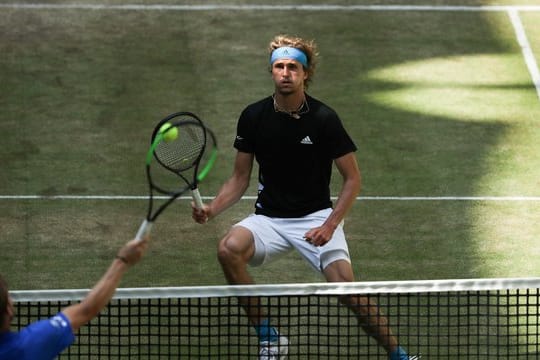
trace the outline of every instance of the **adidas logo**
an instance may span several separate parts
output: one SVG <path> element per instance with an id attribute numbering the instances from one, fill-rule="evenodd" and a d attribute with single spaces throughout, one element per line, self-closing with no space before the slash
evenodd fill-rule
<path id="1" fill-rule="evenodd" d="M 303 144 L 313 144 L 313 143 L 310 138 L 311 137 L 307 136 L 306 137 L 302 139 L 300 143 Z"/>

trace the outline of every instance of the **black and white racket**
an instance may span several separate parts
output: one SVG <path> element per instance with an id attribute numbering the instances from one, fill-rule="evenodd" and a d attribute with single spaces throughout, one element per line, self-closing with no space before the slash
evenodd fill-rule
<path id="1" fill-rule="evenodd" d="M 168 205 L 185 193 L 190 190 L 195 204 L 200 209 L 203 203 L 198 188 L 198 183 L 203 180 L 211 169 L 217 157 L 217 142 L 215 136 L 211 130 L 204 126 L 203 122 L 194 114 L 189 112 L 179 112 L 170 115 L 159 122 L 153 131 L 150 148 L 147 153 L 146 160 L 146 170 L 149 187 L 149 199 L 147 215 L 140 227 L 135 238 L 140 240 L 151 231 L 152 224 Z M 164 194 L 164 202 L 154 211 L 155 193 Z M 184 182 L 178 181 L 180 177 Z"/>

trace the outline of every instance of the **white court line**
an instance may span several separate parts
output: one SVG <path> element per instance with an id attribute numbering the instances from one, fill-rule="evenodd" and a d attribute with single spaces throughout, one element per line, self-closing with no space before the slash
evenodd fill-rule
<path id="1" fill-rule="evenodd" d="M 533 83 L 535 86 L 538 98 L 540 99 L 540 73 L 536 62 L 535 57 L 532 51 L 520 18 L 518 11 L 513 9 L 508 11 L 508 14 L 515 31 L 517 39 L 522 51 L 527 67 L 532 78 Z"/>
<path id="2" fill-rule="evenodd" d="M 424 5 L 329 5 L 325 4 L 315 5 L 300 4 L 282 5 L 254 4 L 246 4 L 242 5 L 228 4 L 186 5 L 162 4 L 124 4 L 120 5 L 104 4 L 58 4 L 36 3 L 9 3 L 5 4 L 0 4 L 0 8 L 31 9 L 77 9 L 100 10 L 125 10 L 148 11 L 153 10 L 200 11 L 223 10 L 266 10 L 270 11 L 281 10 L 327 11 L 465 11 L 480 12 L 487 11 L 504 12 L 513 10 L 520 11 L 540 11 L 540 5 L 472 6 L 448 6 L 442 5 L 438 6 Z"/>
<path id="3" fill-rule="evenodd" d="M 0 8 L 31 9 L 59 9 L 116 10 L 124 10 L 147 11 L 153 10 L 162 11 L 182 11 L 243 10 L 273 11 L 278 10 L 330 11 L 415 11 L 492 12 L 508 12 L 522 50 L 539 98 L 540 98 L 540 76 L 536 62 L 527 40 L 518 12 L 535 12 L 540 11 L 540 5 L 513 5 L 459 6 L 448 6 L 442 5 L 438 6 L 424 5 L 330 5 L 326 4 L 314 5 L 297 4 L 287 5 L 247 4 L 243 5 L 225 4 L 192 5 L 156 4 L 152 5 L 142 4 L 123 4 L 119 5 L 105 4 L 79 4 L 14 3 L 0 4 Z"/>
<path id="4" fill-rule="evenodd" d="M 116 10 L 125 10 L 148 11 L 152 10 L 163 11 L 200 11 L 223 10 L 256 10 L 260 11 L 291 10 L 320 11 L 439 11 L 484 12 L 508 12 L 522 50 L 539 98 L 540 98 L 540 76 L 536 62 L 527 40 L 518 12 L 540 11 L 540 5 L 516 5 L 456 6 L 406 5 L 330 5 L 326 4 L 314 5 L 295 4 L 289 5 L 247 4 L 243 5 L 225 4 L 190 5 L 158 4 L 151 5 L 139 4 L 123 4 L 119 5 L 105 4 L 79 4 L 13 3 L 0 4 L 0 8 L 31 9 L 59 9 Z"/>
<path id="5" fill-rule="evenodd" d="M 336 11 L 340 10 L 349 11 L 457 11 L 472 12 L 485 11 L 504 12 L 508 13 L 516 33 L 517 39 L 522 49 L 523 55 L 540 100 L 540 73 L 533 53 L 531 49 L 518 12 L 540 11 L 540 5 L 521 6 L 517 5 L 503 6 L 435 6 L 423 5 L 419 6 L 413 5 L 263 5 L 217 5 L 139 5 L 133 4 L 117 5 L 95 4 L 32 4 L 13 3 L 9 4 L 0 4 L 0 8 L 35 9 L 78 9 L 101 10 L 136 10 L 140 11 L 153 10 L 197 11 L 204 10 L 286 10 L 327 11 Z M 358 200 L 441 200 L 502 201 L 538 201 L 539 197 L 525 197 L 519 196 L 501 197 L 385 197 L 359 197 Z M 102 196 L 75 197 L 67 195 L 49 196 L 31 195 L 27 197 L 17 197 L 20 199 L 24 198 L 63 199 L 134 199 L 141 198 L 146 199 L 146 197 Z M 17 198 L 1 196 L 0 199 Z"/>
<path id="6" fill-rule="evenodd" d="M 361 196 L 356 198 L 358 201 L 517 201 L 540 201 L 540 196 Z M 0 200 L 147 200 L 149 196 L 129 195 L 0 195 Z M 240 200 L 255 200 L 257 196 L 243 196 Z M 178 200 L 191 200 L 192 198 L 188 196 L 183 196 Z M 205 200 L 212 200 L 214 196 L 201 196 Z M 154 199 L 166 199 L 169 197 L 163 196 L 155 196 Z M 332 200 L 338 199 L 333 195 Z"/>

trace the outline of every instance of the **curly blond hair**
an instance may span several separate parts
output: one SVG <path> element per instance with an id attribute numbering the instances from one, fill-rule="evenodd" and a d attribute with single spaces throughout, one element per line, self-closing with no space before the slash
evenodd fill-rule
<path id="1" fill-rule="evenodd" d="M 282 34 L 275 36 L 270 42 L 268 47 L 269 57 L 275 49 L 286 46 L 296 48 L 304 52 L 307 58 L 308 67 L 304 69 L 308 75 L 304 83 L 304 87 L 307 89 L 309 84 L 314 76 L 317 63 L 318 52 L 317 51 L 317 46 L 314 40 L 306 40 L 299 37 Z M 271 65 L 269 69 L 271 73 Z"/>

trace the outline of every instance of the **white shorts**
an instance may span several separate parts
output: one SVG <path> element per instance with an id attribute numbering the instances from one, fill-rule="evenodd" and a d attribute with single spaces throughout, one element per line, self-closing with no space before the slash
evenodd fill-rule
<path id="1" fill-rule="evenodd" d="M 303 238 L 306 232 L 314 228 L 321 226 L 333 210 L 329 208 L 298 218 L 273 218 L 266 216 L 253 214 L 233 226 L 241 226 L 251 231 L 255 244 L 255 252 L 249 263 L 252 266 L 258 266 L 273 260 L 293 249 L 297 250 L 315 270 L 320 272 L 335 260 L 347 260 L 350 264 L 350 257 L 343 229 L 343 221 L 337 227 L 330 241 L 323 246 L 319 247 L 310 244 Z"/>

